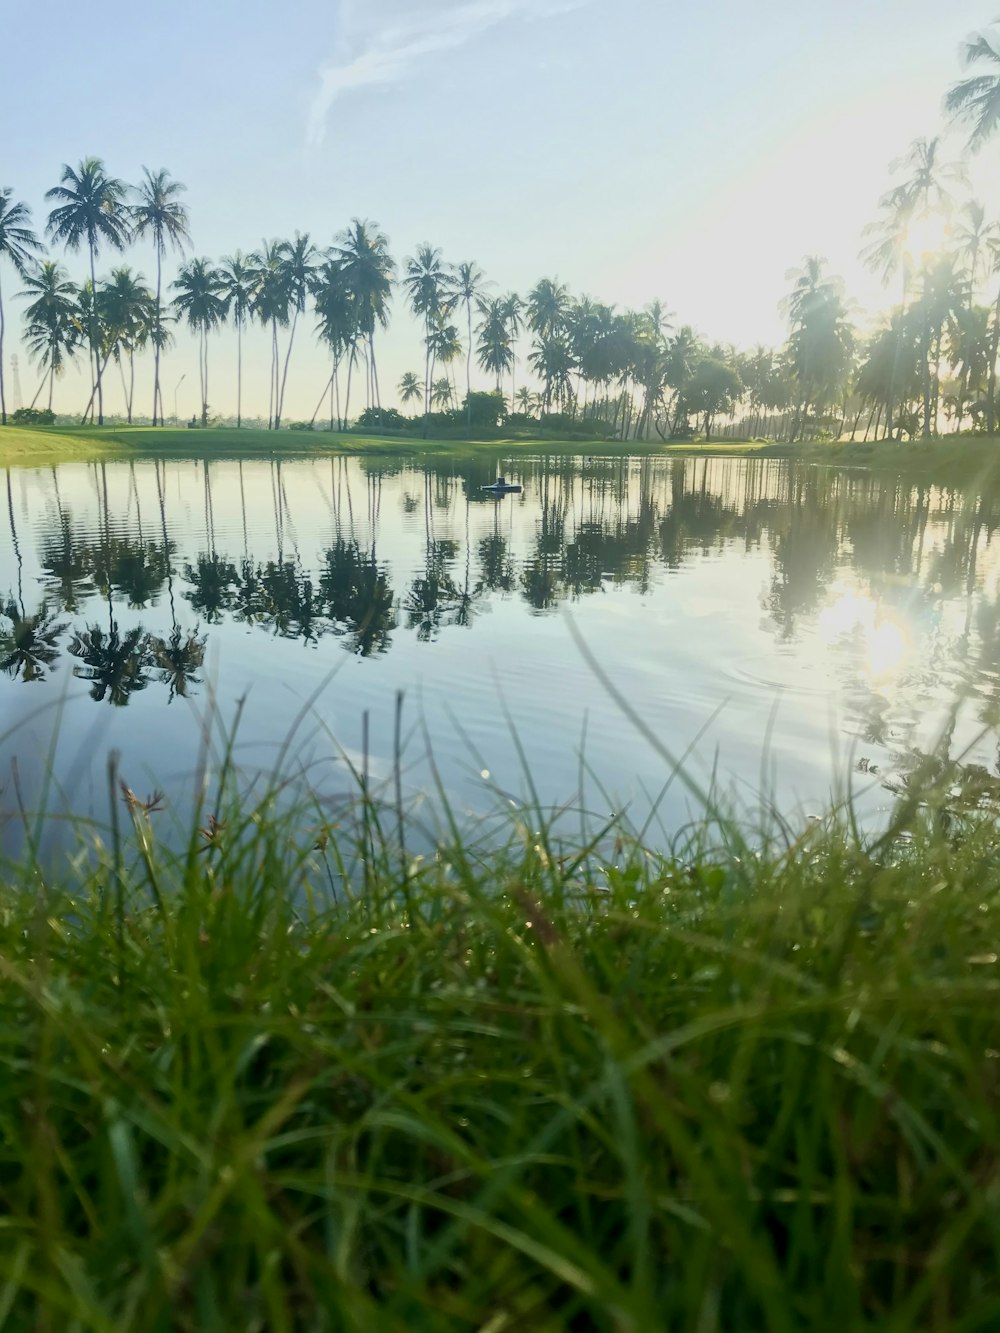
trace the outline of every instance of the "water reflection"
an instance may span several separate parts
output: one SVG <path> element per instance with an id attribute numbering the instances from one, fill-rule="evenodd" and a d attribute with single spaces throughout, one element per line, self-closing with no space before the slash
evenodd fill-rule
<path id="1" fill-rule="evenodd" d="M 692 690 L 700 683 L 698 664 L 746 681 L 786 685 L 797 670 L 805 689 L 818 660 L 834 662 L 863 743 L 907 752 L 930 692 L 971 691 L 978 720 L 995 725 L 1000 692 L 1000 600 L 995 534 L 1000 518 L 1000 498 L 760 460 L 683 460 L 559 457 L 505 465 L 525 491 L 500 502 L 483 494 L 493 461 L 407 463 L 369 459 L 293 462 L 103 464 L 6 476 L 8 532 L 0 553 L 0 672 L 10 685 L 44 687 L 64 659 L 93 700 L 124 708 L 142 693 L 171 701 L 198 696 L 214 636 L 250 635 L 243 655 L 250 664 L 261 636 L 318 651 L 328 645 L 367 663 L 391 658 L 407 644 L 438 645 L 477 633 L 486 614 L 503 607 L 512 670 L 534 622 L 570 602 L 578 607 L 628 595 L 614 607 L 641 654 L 643 623 L 654 632 L 684 608 L 681 636 L 659 661 L 662 676 L 685 670 Z M 698 570 L 719 570 L 711 605 L 684 602 Z M 752 634 L 764 666 L 742 666 Z M 492 652 L 505 651 L 494 629 Z"/>
<path id="2" fill-rule="evenodd" d="M 0 630 L 0 670 L 9 676 L 28 682 L 43 681 L 59 655 L 58 641 L 66 628 L 65 623 L 59 623 L 50 615 L 47 604 L 43 602 L 37 612 L 31 615 L 26 614 L 22 605 L 10 600 L 0 611 L 0 616 L 9 623 L 9 630 Z"/>

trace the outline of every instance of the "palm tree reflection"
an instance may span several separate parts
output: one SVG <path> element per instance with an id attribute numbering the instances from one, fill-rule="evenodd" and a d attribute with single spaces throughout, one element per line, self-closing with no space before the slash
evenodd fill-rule
<path id="1" fill-rule="evenodd" d="M 190 686 L 202 683 L 196 672 L 204 664 L 207 636 L 197 634 L 197 628 L 186 633 L 176 623 L 168 639 L 152 636 L 149 645 L 152 660 L 158 670 L 158 680 L 168 686 L 170 702 L 176 696 L 187 698 Z"/>
<path id="2" fill-rule="evenodd" d="M 374 551 L 362 551 L 357 541 L 349 541 L 339 538 L 325 553 L 319 581 L 319 598 L 324 614 L 332 620 L 335 633 L 345 638 L 347 647 L 358 656 L 369 657 L 388 651 L 396 624 L 394 597 L 385 572 L 378 564 Z"/>
<path id="3" fill-rule="evenodd" d="M 112 617 L 108 632 L 96 624 L 75 632 L 69 646 L 69 652 L 82 663 L 74 669 L 74 675 L 91 683 L 90 695 L 97 703 L 107 699 L 110 704 L 120 707 L 128 704 L 132 694 L 145 689 L 149 682 L 148 669 L 151 664 L 149 635 L 140 627 L 132 628 L 123 635 Z"/>
<path id="4" fill-rule="evenodd" d="M 43 681 L 58 657 L 57 639 L 66 629 L 66 623 L 58 623 L 49 615 L 47 603 L 43 602 L 36 614 L 28 616 L 12 599 L 4 606 L 0 607 L 0 617 L 10 622 L 10 631 L 0 628 L 0 671 L 26 682 Z"/>

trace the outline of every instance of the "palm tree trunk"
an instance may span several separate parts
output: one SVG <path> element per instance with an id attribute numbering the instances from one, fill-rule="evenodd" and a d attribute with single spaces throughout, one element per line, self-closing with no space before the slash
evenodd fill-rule
<path id="1" fill-rule="evenodd" d="M 133 413 L 134 387 L 135 376 L 134 365 L 134 349 L 130 348 L 129 352 L 130 368 L 130 380 L 127 409 L 127 416 L 128 424 L 132 425 Z"/>
<path id="2" fill-rule="evenodd" d="M 280 429 L 280 422 L 283 412 L 283 403 L 289 365 L 295 334 L 299 312 L 298 304 L 296 305 L 285 359 L 277 408 L 275 429 Z"/>
<path id="3" fill-rule="evenodd" d="M 91 394 L 85 409 L 83 416 L 83 423 L 85 423 L 89 414 L 93 425 L 93 408 L 97 392 L 97 384 L 95 380 L 92 384 Z M 106 368 L 111 355 L 110 350 L 105 357 L 103 363 L 98 360 L 97 369 L 101 371 Z"/>
<path id="4" fill-rule="evenodd" d="M 340 356 L 338 356 L 335 362 L 334 375 L 334 384 L 336 411 L 337 428 L 339 432 L 341 423 L 340 400 L 339 371 Z M 331 432 L 333 429 L 333 424 L 331 419 Z"/>
<path id="5" fill-rule="evenodd" d="M 91 346 L 95 361 L 98 420 L 98 425 L 102 427 L 104 423 L 103 412 L 103 396 L 102 373 L 99 344 L 96 337 L 97 309 L 97 297 L 95 267 L 95 253 L 93 241 L 91 238 L 89 244 L 90 268 L 92 285 L 91 296 Z"/>
<path id="6" fill-rule="evenodd" d="M 2 286 L 0 286 L 0 425 L 6 425 L 7 422 L 3 372 L 4 364 L 4 344 L 5 324 L 2 295 Z"/>
<path id="7" fill-rule="evenodd" d="M 241 428 L 242 375 L 242 319 L 237 319 L 237 326 L 238 356 L 238 391 L 237 414 L 237 429 Z"/>
<path id="8" fill-rule="evenodd" d="M 272 338 L 269 394 L 268 431 L 273 428 L 274 411 L 276 406 L 275 395 L 276 373 L 275 369 L 276 357 L 276 322 L 273 318 L 271 322 Z"/>
<path id="9" fill-rule="evenodd" d="M 925 312 L 923 344 L 922 350 L 923 372 L 923 413 L 922 434 L 923 440 L 929 440 L 931 436 L 931 386 L 932 382 L 931 363 L 931 345 L 932 341 L 929 309 Z M 924 281 L 924 305 L 927 306 L 927 277 L 925 268 Z"/>
<path id="10" fill-rule="evenodd" d="M 203 330 L 204 383 L 204 389 L 202 415 L 202 423 L 203 427 L 207 427 L 208 421 L 208 339 L 207 341 L 208 327 L 206 323 Z"/>
<path id="11" fill-rule="evenodd" d="M 349 419 L 349 410 L 351 391 L 353 369 L 356 356 L 356 347 L 352 344 L 350 352 L 346 390 L 346 396 L 343 423 L 343 429 L 346 431 Z"/>
<path id="12" fill-rule="evenodd" d="M 371 357 L 371 371 L 372 375 L 375 401 L 379 416 L 379 424 L 382 425 L 382 415 L 379 384 L 378 380 L 377 367 L 374 348 L 374 332 L 372 331 L 369 336 L 369 341 Z"/>
<path id="13" fill-rule="evenodd" d="M 428 434 L 428 417 L 431 406 L 431 346 L 429 332 L 429 317 L 425 315 L 425 376 L 424 399 L 424 417 L 422 431 L 422 435 L 425 440 Z"/>
<path id="14" fill-rule="evenodd" d="M 206 395 L 204 365 L 204 324 L 201 330 L 201 338 L 198 351 L 199 357 L 199 377 L 201 401 L 202 407 L 201 412 L 203 425 L 206 414 L 205 409 Z"/>
<path id="15" fill-rule="evenodd" d="M 472 342 L 471 299 L 466 299 L 468 333 L 467 356 L 467 431 L 471 431 L 471 376 Z"/>
<path id="16" fill-rule="evenodd" d="M 160 402 L 160 425 L 163 426 L 159 371 L 161 336 L 161 279 L 162 257 L 162 239 L 158 234 L 156 238 L 157 276 L 155 318 L 154 363 L 154 396 L 153 427 L 157 427 L 157 407 Z"/>
<path id="17" fill-rule="evenodd" d="M 988 369 L 987 413 L 988 429 L 988 434 L 993 435 L 996 422 L 995 395 L 996 387 L 996 368 L 998 349 L 1000 342 L 1000 292 L 998 292 L 995 310 L 993 334 L 991 340 L 990 362 Z"/>
<path id="18" fill-rule="evenodd" d="M 310 420 L 310 427 L 315 424 L 316 419 L 326 397 L 328 390 L 332 390 L 333 375 L 331 374 L 322 390 L 315 409 Z"/>

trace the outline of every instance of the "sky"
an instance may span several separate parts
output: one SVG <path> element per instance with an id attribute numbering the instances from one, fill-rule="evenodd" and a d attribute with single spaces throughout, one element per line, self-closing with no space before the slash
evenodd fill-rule
<path id="1" fill-rule="evenodd" d="M 41 226 L 62 164 L 94 153 L 116 177 L 136 181 L 142 166 L 165 167 L 186 184 L 195 254 L 216 258 L 305 230 L 323 247 L 355 216 L 377 220 L 401 264 L 424 241 L 441 247 L 446 261 L 476 260 L 501 291 L 526 291 L 544 275 L 621 309 L 659 300 L 707 338 L 745 346 L 782 340 L 780 305 L 790 271 L 808 254 L 822 254 L 845 280 L 863 319 L 890 300 L 858 260 L 862 232 L 889 181 L 888 166 L 916 138 L 941 132 L 941 96 L 958 75 L 961 39 L 997 18 L 997 0 L 771 0 L 765 5 L 733 0 L 319 0 L 146 0 L 105 0 L 97 7 L 52 0 L 45 6 L 11 6 L 3 19 L 4 72 L 0 88 L 0 186 L 11 185 Z M 289 375 L 285 419 L 311 416 L 329 372 L 308 320 L 298 337 Z M 422 371 L 421 333 L 397 294 L 393 322 L 378 351 L 385 402 L 404 370 Z M 186 334 L 165 359 L 162 374 L 167 409 L 188 417 L 198 409 L 196 345 Z M 214 412 L 235 410 L 236 338 L 230 333 L 211 340 L 209 399 Z M 248 336 L 244 373 L 244 413 L 267 415 L 269 344 L 263 331 Z M 1000 213 L 1000 138 L 973 163 L 974 184 Z M 82 365 L 57 384 L 56 410 L 81 410 L 90 388 Z M 25 404 L 38 377 L 12 339 Z M 151 411 L 151 367 L 137 375 L 137 410 Z M 137 245 L 127 261 L 152 278 L 152 249 Z M 17 327 L 16 278 L 5 270 L 2 288 Z M 110 377 L 108 411 L 121 410 L 121 385 Z M 85 275 L 82 255 L 65 258 L 74 277 Z"/>

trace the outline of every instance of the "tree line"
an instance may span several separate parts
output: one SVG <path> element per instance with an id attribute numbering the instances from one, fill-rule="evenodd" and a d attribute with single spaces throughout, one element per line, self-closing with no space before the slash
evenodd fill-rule
<path id="1" fill-rule="evenodd" d="M 212 334 L 229 324 L 237 338 L 236 424 L 241 427 L 243 337 L 252 320 L 270 335 L 268 428 L 282 427 L 290 363 L 302 321 L 309 311 L 331 367 L 310 424 L 328 399 L 330 429 L 347 429 L 357 377 L 363 378 L 363 426 L 413 424 L 382 402 L 375 337 L 389 326 L 393 295 L 399 292 L 423 329 L 423 370 L 406 372 L 397 386 L 402 405 L 416 404 L 421 422 L 473 426 L 472 362 L 495 383 L 487 424 L 572 421 L 621 438 L 711 436 L 721 418 L 728 433 L 794 439 L 825 434 L 901 438 L 971 427 L 992 433 L 997 427 L 997 362 L 1000 351 L 1000 292 L 983 304 L 987 282 L 1000 277 L 1000 225 L 968 191 L 965 164 L 944 159 L 941 138 L 918 139 L 892 168 L 892 182 L 865 237 L 864 259 L 901 297 L 873 331 L 862 336 L 841 282 L 817 255 L 805 258 L 782 305 L 790 328 L 784 346 L 741 351 L 729 344 L 708 344 L 688 325 L 677 326 L 661 301 L 623 312 L 544 277 L 525 295 L 495 292 L 476 262 L 446 263 L 439 249 L 427 243 L 399 265 L 379 225 L 357 218 L 324 249 L 303 233 L 221 259 L 185 258 L 166 293 L 162 270 L 168 251 L 186 252 L 192 240 L 183 186 L 166 171 L 144 168 L 140 184 L 130 188 L 95 157 L 62 169 L 44 228 L 51 245 L 86 253 L 90 277 L 75 284 L 60 260 L 47 256 L 26 204 L 0 189 L 0 256 L 21 278 L 27 350 L 42 372 L 32 409 L 44 391 L 51 411 L 55 381 L 74 355 L 89 358 L 91 390 L 81 418 L 104 424 L 104 379 L 112 362 L 120 373 L 128 422 L 135 413 L 135 357 L 148 350 L 153 358 L 152 423 L 165 424 L 160 364 L 181 321 L 197 335 L 202 425 L 209 422 L 209 348 Z M 969 72 L 945 97 L 947 114 L 970 127 L 969 151 L 978 151 L 1000 123 L 1000 23 L 968 40 L 963 53 Z M 124 262 L 99 279 L 98 259 L 151 240 L 156 262 L 155 288 Z M 4 303 L 0 285 L 0 422 L 8 420 L 3 369 Z M 518 381 L 520 339 L 531 337 L 525 365 L 537 389 Z M 458 384 L 464 360 L 464 402 Z"/>

